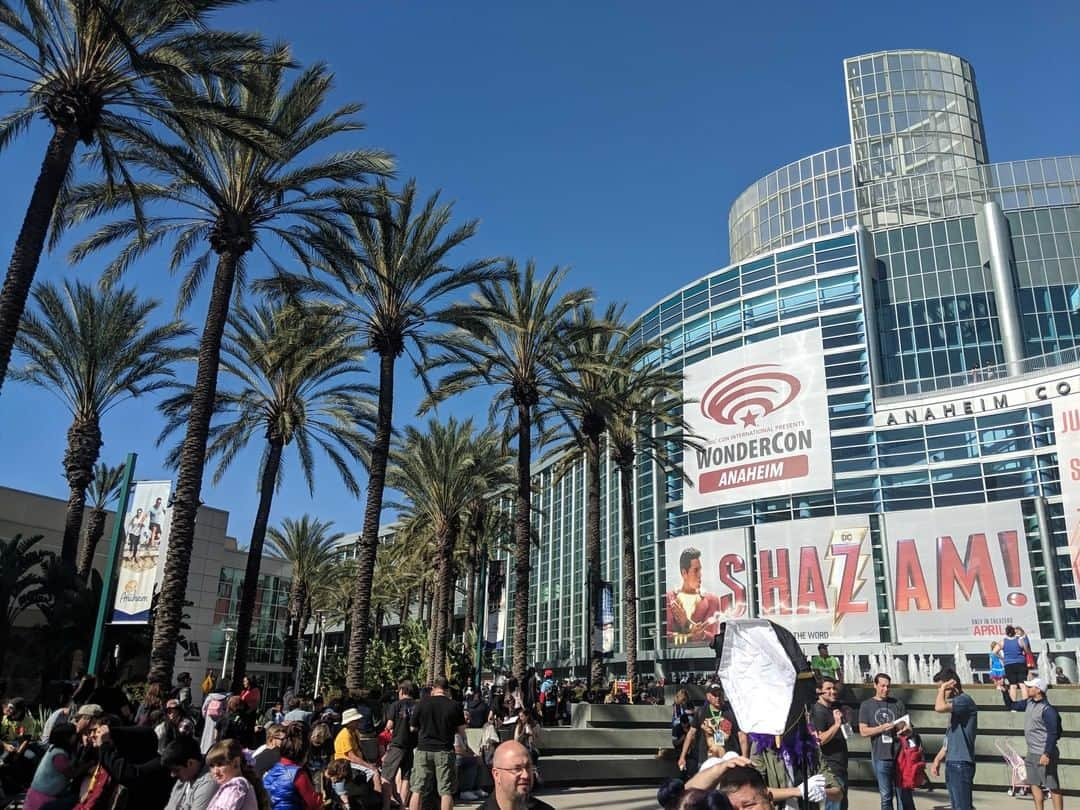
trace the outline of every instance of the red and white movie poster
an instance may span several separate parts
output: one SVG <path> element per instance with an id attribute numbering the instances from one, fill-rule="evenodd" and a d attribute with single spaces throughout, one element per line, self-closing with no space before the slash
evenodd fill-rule
<path id="1" fill-rule="evenodd" d="M 878 642 L 880 638 L 868 516 L 852 515 L 762 524 L 755 527 L 759 615 L 787 627 L 801 643 L 854 642 Z"/>
<path id="2" fill-rule="evenodd" d="M 1075 394 L 1053 399 L 1053 416 L 1065 522 L 1068 552 L 1074 583 L 1080 583 L 1080 395 Z"/>
<path id="3" fill-rule="evenodd" d="M 821 329 L 815 328 L 740 347 L 687 367 L 684 373 L 685 421 L 702 446 L 685 450 L 683 467 L 691 483 L 684 486 L 683 509 L 688 511 L 765 497 L 829 489 L 832 485 L 831 452 Z"/>
<path id="4" fill-rule="evenodd" d="M 748 568 L 746 562 L 746 535 L 744 529 L 728 529 L 666 540 L 667 591 L 665 597 L 668 646 L 710 645 L 721 623 L 728 618 L 748 618 Z"/>
<path id="5" fill-rule="evenodd" d="M 1020 502 L 1011 501 L 944 508 L 887 513 L 885 517 L 897 638 L 901 641 L 967 641 L 983 637 L 1002 637 L 1006 624 L 1021 627 L 1032 637 L 1038 637 L 1038 620 Z"/>

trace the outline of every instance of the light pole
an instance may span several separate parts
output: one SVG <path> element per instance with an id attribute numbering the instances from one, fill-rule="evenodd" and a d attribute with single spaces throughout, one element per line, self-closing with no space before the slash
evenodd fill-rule
<path id="1" fill-rule="evenodd" d="M 223 631 L 225 639 L 224 653 L 223 655 L 221 676 L 223 680 L 226 678 L 230 648 L 232 637 L 235 632 L 235 628 L 225 627 Z"/>
<path id="2" fill-rule="evenodd" d="M 326 638 L 326 633 L 324 611 L 318 610 L 316 613 L 316 631 L 321 631 L 321 636 L 318 655 L 313 697 L 317 697 L 320 693 L 321 674 L 325 650 Z"/>

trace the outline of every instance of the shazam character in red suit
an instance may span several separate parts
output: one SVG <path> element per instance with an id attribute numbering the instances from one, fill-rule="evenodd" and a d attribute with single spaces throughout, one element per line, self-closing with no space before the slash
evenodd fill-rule
<path id="1" fill-rule="evenodd" d="M 697 548 L 688 547 L 681 553 L 679 561 L 682 584 L 679 590 L 670 592 L 666 594 L 668 631 L 673 644 L 710 643 L 718 631 L 722 618 L 719 596 L 701 592 L 702 571 L 701 552 Z"/>

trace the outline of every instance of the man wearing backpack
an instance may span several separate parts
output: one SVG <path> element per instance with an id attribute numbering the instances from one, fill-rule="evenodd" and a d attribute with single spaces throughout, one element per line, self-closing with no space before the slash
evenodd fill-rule
<path id="1" fill-rule="evenodd" d="M 962 691 L 957 673 L 952 669 L 943 669 L 933 677 L 939 685 L 934 708 L 936 712 L 950 715 L 949 725 L 945 733 L 944 745 L 931 766 L 931 774 L 939 777 L 941 761 L 945 761 L 945 780 L 952 810 L 973 810 L 972 789 L 976 766 L 975 761 L 975 740 L 977 733 L 977 707 L 972 697 Z"/>
<path id="2" fill-rule="evenodd" d="M 556 725 L 557 685 L 553 677 L 553 670 L 545 669 L 543 673 L 544 677 L 540 687 L 539 700 L 541 706 L 543 725 L 549 727 Z"/>
<path id="3" fill-rule="evenodd" d="M 859 730 L 861 736 L 870 738 L 872 764 L 879 789 L 881 810 L 892 810 L 894 793 L 898 800 L 901 810 L 915 810 L 912 789 L 901 786 L 897 778 L 897 758 L 900 748 L 899 733 L 906 729 L 896 722 L 907 714 L 906 707 L 902 701 L 889 696 L 891 677 L 884 673 L 878 673 L 874 679 L 875 696 L 861 703 L 859 711 Z"/>
<path id="4" fill-rule="evenodd" d="M 1011 701 L 1003 683 L 999 685 L 1005 706 L 1011 710 L 1024 712 L 1024 733 L 1027 750 L 1025 761 L 1028 783 L 1031 787 L 1035 810 L 1044 810 L 1044 789 L 1049 790 L 1054 810 L 1062 810 L 1063 802 L 1057 771 L 1059 755 L 1057 744 L 1062 728 L 1059 712 L 1046 700 L 1047 683 L 1042 677 L 1036 677 L 1025 681 L 1023 685 L 1028 689 L 1027 700 Z"/>

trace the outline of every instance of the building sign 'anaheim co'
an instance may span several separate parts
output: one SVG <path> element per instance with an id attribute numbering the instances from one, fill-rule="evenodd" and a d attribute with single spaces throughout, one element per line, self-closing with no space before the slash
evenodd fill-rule
<path id="1" fill-rule="evenodd" d="M 684 394 L 690 401 L 684 407 L 684 418 L 701 446 L 685 449 L 683 465 L 692 485 L 684 488 L 683 507 L 685 511 L 742 502 L 756 498 L 830 489 L 832 485 L 831 454 L 821 329 L 816 328 L 745 346 L 687 367 L 684 374 Z"/>

